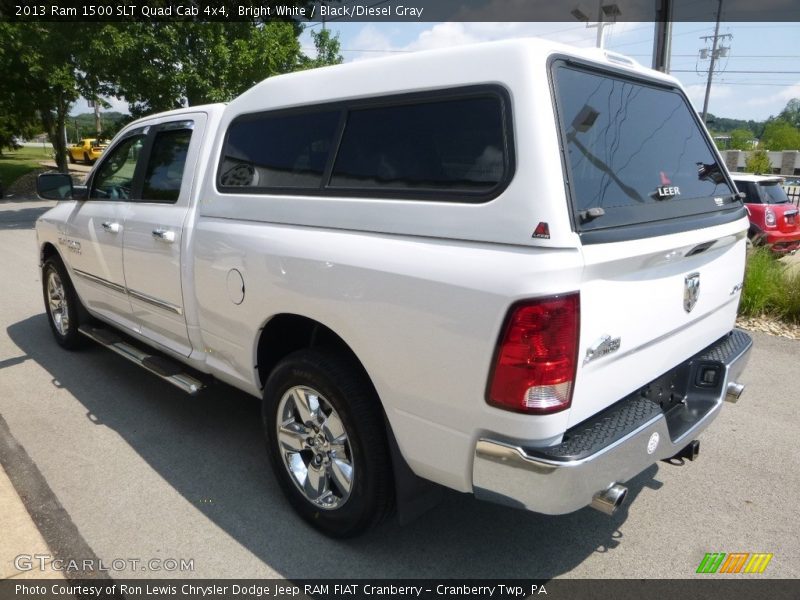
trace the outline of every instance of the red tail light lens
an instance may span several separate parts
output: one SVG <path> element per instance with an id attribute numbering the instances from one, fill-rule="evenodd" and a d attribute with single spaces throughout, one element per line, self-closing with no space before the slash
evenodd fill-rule
<path id="1" fill-rule="evenodd" d="M 576 370 L 579 339 L 579 293 L 547 298 L 522 303 L 512 307 L 500 342 L 488 392 L 488 403 L 503 409 L 532 414 L 546 414 L 560 411 L 570 407 Z"/>

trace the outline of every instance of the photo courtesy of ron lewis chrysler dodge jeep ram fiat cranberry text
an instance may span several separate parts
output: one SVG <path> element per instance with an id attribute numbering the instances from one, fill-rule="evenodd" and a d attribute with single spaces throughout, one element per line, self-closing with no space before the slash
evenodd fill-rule
<path id="1" fill-rule="evenodd" d="M 269 455 L 280 487 L 302 518 L 331 536 L 355 536 L 396 509 L 402 521 L 427 507 L 444 487 L 531 511 L 561 515 L 589 505 L 610 514 L 625 500 L 625 482 L 661 459 L 697 456 L 697 437 L 717 416 L 725 399 L 737 399 L 751 339 L 733 328 L 742 285 L 748 218 L 742 202 L 706 131 L 677 81 L 613 53 L 532 40 L 515 40 L 420 53 L 306 71 L 267 79 L 226 105 L 196 106 L 146 117 L 121 130 L 80 187 L 62 173 L 40 176 L 39 195 L 62 200 L 36 223 L 46 312 L 57 342 L 70 350 L 92 339 L 192 394 L 211 376 L 260 398 Z"/>

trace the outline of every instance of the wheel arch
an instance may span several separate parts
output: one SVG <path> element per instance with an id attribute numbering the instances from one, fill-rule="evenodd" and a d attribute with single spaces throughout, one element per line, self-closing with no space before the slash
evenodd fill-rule
<path id="1" fill-rule="evenodd" d="M 255 348 L 256 354 L 256 364 L 259 386 L 263 389 L 267 379 L 274 368 L 283 358 L 296 351 L 308 348 L 323 347 L 334 349 L 351 359 L 374 389 L 374 384 L 364 365 L 350 345 L 331 328 L 313 318 L 291 313 L 281 313 L 273 316 L 262 325 Z"/>
<path id="2" fill-rule="evenodd" d="M 39 260 L 40 267 L 43 266 L 45 261 L 51 257 L 55 256 L 64 264 L 65 264 L 62 257 L 53 243 L 48 241 L 43 243 L 40 248 L 40 262 Z"/>
<path id="3" fill-rule="evenodd" d="M 437 504 L 442 494 L 441 487 L 416 475 L 404 459 L 379 395 L 373 381 L 364 365 L 350 345 L 332 329 L 319 321 L 301 315 L 289 313 L 282 313 L 273 316 L 262 326 L 256 346 L 256 367 L 260 386 L 262 389 L 273 368 L 286 356 L 300 349 L 318 347 L 334 348 L 345 354 L 361 372 L 366 382 L 372 387 L 383 411 L 385 430 L 391 457 L 395 494 L 395 506 L 401 523 L 410 522 Z"/>

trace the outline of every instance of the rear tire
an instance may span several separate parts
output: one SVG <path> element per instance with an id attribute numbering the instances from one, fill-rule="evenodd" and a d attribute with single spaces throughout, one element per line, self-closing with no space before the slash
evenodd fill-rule
<path id="1" fill-rule="evenodd" d="M 390 457 L 380 403 L 369 381 L 353 363 L 333 353 L 314 349 L 293 353 L 280 362 L 270 375 L 264 390 L 263 421 L 270 459 L 281 488 L 296 512 L 312 526 L 329 536 L 338 538 L 353 537 L 379 524 L 390 511 L 393 497 Z"/>
<path id="2" fill-rule="evenodd" d="M 45 261 L 42 270 L 42 280 L 45 309 L 52 332 L 58 344 L 66 349 L 73 350 L 84 346 L 88 340 L 77 331 L 82 321 L 82 315 L 86 314 L 76 294 L 62 261 L 58 257 L 52 256 Z"/>
<path id="3" fill-rule="evenodd" d="M 92 163 L 92 161 L 89 156 L 88 153 L 84 153 L 84 160 L 85 164 L 91 165 Z"/>
<path id="4" fill-rule="evenodd" d="M 70 164 L 74 164 L 77 162 L 72 154 L 73 153 L 68 153 L 68 159 Z"/>

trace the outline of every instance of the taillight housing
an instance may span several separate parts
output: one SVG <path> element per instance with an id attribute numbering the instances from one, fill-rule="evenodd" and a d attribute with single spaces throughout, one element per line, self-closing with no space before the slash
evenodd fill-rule
<path id="1" fill-rule="evenodd" d="M 578 293 L 520 302 L 511 308 L 497 348 L 495 362 L 488 387 L 487 400 L 489 404 L 503 409 L 530 414 L 548 414 L 567 409 L 571 404 L 578 357 L 580 300 Z"/>
<path id="2" fill-rule="evenodd" d="M 765 225 L 769 227 L 776 227 L 776 216 L 774 212 L 771 208 L 767 207 L 765 210 Z"/>

